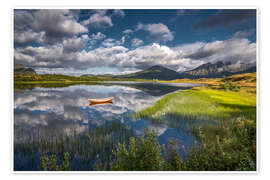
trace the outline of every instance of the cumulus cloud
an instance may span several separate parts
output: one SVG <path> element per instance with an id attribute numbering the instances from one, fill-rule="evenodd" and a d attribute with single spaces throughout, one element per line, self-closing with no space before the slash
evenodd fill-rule
<path id="1" fill-rule="evenodd" d="M 124 43 L 125 42 L 125 38 L 124 36 L 121 40 L 117 40 L 112 38 L 109 38 L 103 41 L 101 45 L 107 47 L 119 46 L 120 45 Z"/>
<path id="2" fill-rule="evenodd" d="M 185 56 L 186 58 L 190 58 L 196 60 L 200 60 L 204 62 L 215 62 L 219 61 L 237 63 L 237 62 L 241 62 L 247 64 L 251 64 L 255 62 L 256 60 L 256 45 L 255 43 L 251 43 L 249 40 L 244 38 L 240 39 L 238 39 L 233 38 L 223 41 L 216 41 L 209 43 L 203 43 L 201 46 L 197 51 L 192 53 Z"/>
<path id="3" fill-rule="evenodd" d="M 142 45 L 144 43 L 143 40 L 137 38 L 133 38 L 131 41 L 132 45 L 131 43 L 131 46 L 136 47 Z"/>
<path id="4" fill-rule="evenodd" d="M 112 20 L 111 17 L 112 16 L 106 15 L 107 10 L 96 10 L 94 14 L 89 17 L 90 18 L 84 21 L 83 22 L 84 25 L 89 25 L 94 27 L 97 28 L 109 27 L 113 26 Z"/>
<path id="5" fill-rule="evenodd" d="M 83 35 L 80 37 L 76 37 L 65 39 L 62 44 L 63 46 L 63 51 L 64 53 L 69 52 L 74 52 L 78 51 L 84 46 L 85 42 L 85 41 L 89 40 L 89 39 L 88 35 Z"/>
<path id="6" fill-rule="evenodd" d="M 113 15 L 120 17 L 124 17 L 125 15 L 124 11 L 119 9 L 115 9 L 113 12 Z"/>
<path id="7" fill-rule="evenodd" d="M 18 31 L 24 30 L 28 28 L 29 28 L 29 27 L 34 20 L 34 17 L 32 13 L 28 11 L 24 10 L 14 10 L 14 28 L 15 32 Z"/>
<path id="8" fill-rule="evenodd" d="M 67 10 L 48 9 L 46 10 L 36 10 L 28 11 L 14 10 L 14 39 L 15 39 L 20 40 L 16 42 L 20 42 L 24 41 L 26 42 L 30 39 L 29 37 L 22 40 L 19 36 L 23 33 L 25 37 L 27 32 L 32 32 L 36 35 L 42 33 L 43 42 L 44 40 L 48 43 L 53 43 L 61 41 L 65 37 L 71 37 L 78 34 L 88 32 L 88 29 L 76 21 L 74 16 L 74 12 Z"/>
<path id="9" fill-rule="evenodd" d="M 179 71 L 189 70 L 208 62 L 214 63 L 218 61 L 229 62 L 233 64 L 238 63 L 251 64 L 256 62 L 256 43 L 251 43 L 247 38 L 231 38 L 223 41 L 201 42 L 186 44 L 174 47 L 170 47 L 156 43 L 150 45 L 140 46 L 134 49 L 128 49 L 122 45 L 123 41 L 110 38 L 106 39 L 102 42 L 102 46 L 88 51 L 84 50 L 78 51 L 68 48 L 67 44 L 77 42 L 79 48 L 80 44 L 84 37 L 67 40 L 65 47 L 65 43 L 42 47 L 33 47 L 29 46 L 15 49 L 15 62 L 21 64 L 32 67 L 44 67 L 49 68 L 54 67 L 82 69 L 104 66 L 117 68 L 124 73 L 126 71 L 135 71 L 144 69 L 154 65 L 161 65 Z"/>
<path id="10" fill-rule="evenodd" d="M 149 33 L 150 36 L 149 37 L 151 40 L 159 42 L 161 41 L 165 42 L 168 41 L 172 41 L 174 39 L 174 35 L 173 34 L 166 25 L 162 24 L 163 23 L 151 24 L 146 24 L 138 23 L 136 30 L 143 30 Z"/>
<path id="11" fill-rule="evenodd" d="M 250 36 L 255 33 L 255 30 L 254 29 L 250 29 L 252 30 L 240 31 L 235 32 L 232 38 L 241 38 L 239 39 L 243 38 L 246 38 Z"/>
<path id="12" fill-rule="evenodd" d="M 130 29 L 127 29 L 123 31 L 123 34 L 127 34 L 128 35 L 133 33 L 134 31 Z"/>
<path id="13" fill-rule="evenodd" d="M 40 43 L 44 42 L 45 38 L 45 33 L 44 31 L 40 32 L 34 32 L 31 30 L 26 30 L 28 31 L 24 31 L 20 32 L 20 31 L 15 32 L 14 37 L 14 43 L 17 45 L 23 45 L 33 43 Z"/>
<path id="14" fill-rule="evenodd" d="M 98 40 L 106 38 L 106 35 L 105 35 L 100 32 L 95 33 L 97 34 L 93 34 L 91 35 L 91 39 L 96 40 Z"/>

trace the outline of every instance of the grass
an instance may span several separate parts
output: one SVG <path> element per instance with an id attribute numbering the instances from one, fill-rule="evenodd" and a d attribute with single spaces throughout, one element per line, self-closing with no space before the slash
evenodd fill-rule
<path id="1" fill-rule="evenodd" d="M 181 91 L 168 95 L 160 100 L 156 102 L 154 106 L 147 108 L 141 111 L 136 114 L 137 117 L 146 117 L 154 119 L 158 119 L 162 118 L 166 114 L 174 114 L 180 117 L 190 117 L 190 119 L 195 119 L 222 120 L 233 118 L 243 115 L 249 118 L 255 118 L 256 114 L 256 96 L 249 93 L 229 92 L 204 88 L 197 89 L 185 90 Z"/>
<path id="2" fill-rule="evenodd" d="M 183 170 L 191 170 L 204 171 L 210 170 L 214 171 L 238 170 L 256 170 L 256 92 L 249 89 L 256 89 L 256 75 L 254 79 L 254 74 L 245 74 L 248 76 L 242 75 L 238 75 L 217 80 L 218 82 L 215 86 L 201 87 L 197 87 L 189 90 L 185 90 L 170 94 L 156 102 L 153 106 L 136 113 L 136 118 L 150 118 L 153 122 L 162 123 L 169 120 L 174 125 L 184 120 L 194 125 L 191 128 L 192 133 L 200 140 L 200 148 L 192 148 L 187 159 L 181 166 Z M 224 82 L 229 80 L 244 86 L 239 92 L 224 90 L 219 86 Z M 205 121 L 205 123 L 195 123 Z"/>
<path id="3" fill-rule="evenodd" d="M 14 170 L 18 171 L 23 170 L 57 170 L 57 164 L 68 164 L 65 161 L 68 152 L 69 169 L 74 170 L 93 170 L 93 165 L 97 160 L 108 161 L 111 155 L 112 149 L 116 148 L 117 144 L 124 142 L 134 135 L 132 131 L 126 128 L 127 127 L 119 122 L 121 121 L 111 121 L 113 122 L 108 122 L 101 126 L 89 128 L 89 131 L 77 134 L 75 129 L 73 134 L 69 136 L 65 135 L 60 135 L 50 134 L 40 138 L 39 133 L 30 135 L 25 139 L 23 139 L 16 143 L 14 143 Z M 20 134 L 15 135 L 20 137 Z"/>
<path id="4" fill-rule="evenodd" d="M 161 81 L 159 82 L 176 83 L 197 83 L 204 84 L 214 89 L 221 89 L 221 86 L 226 82 L 231 82 L 241 87 L 242 91 L 251 93 L 256 94 L 256 72 L 252 72 L 254 73 L 247 73 L 234 75 L 222 78 L 208 78 L 190 79 L 178 79 L 170 81 Z"/>
<path id="5" fill-rule="evenodd" d="M 126 78 L 115 78 L 107 76 L 73 76 L 58 74 L 29 74 L 15 73 L 14 76 L 14 84 L 48 84 L 65 83 L 63 84 L 78 83 L 96 82 L 103 81 L 142 81 L 142 79 Z"/>

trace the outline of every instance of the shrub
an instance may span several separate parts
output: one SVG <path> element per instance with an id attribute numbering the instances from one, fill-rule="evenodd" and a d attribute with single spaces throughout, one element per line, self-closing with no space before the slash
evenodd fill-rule
<path id="1" fill-rule="evenodd" d="M 165 148 L 159 145 L 157 138 L 154 134 L 153 132 L 148 131 L 142 136 L 136 139 L 134 137 L 130 138 L 129 147 L 127 148 L 125 143 L 121 144 L 119 142 L 119 146 L 118 149 L 114 152 L 113 153 L 115 157 L 115 158 L 111 165 L 111 169 L 114 170 L 122 170 L 129 171 L 133 170 L 142 171 L 152 171 L 156 170 L 156 171 L 164 169 L 165 162 L 163 157 L 162 156 L 162 152 Z"/>
<path id="2" fill-rule="evenodd" d="M 64 153 L 64 158 L 61 164 L 59 165 L 57 165 L 57 158 L 55 154 L 53 154 L 49 156 L 47 154 L 43 154 L 41 157 L 40 162 L 40 169 L 43 171 L 67 171 L 71 170 L 70 165 L 70 156 L 68 152 Z"/>
<path id="3" fill-rule="evenodd" d="M 238 92 L 240 90 L 240 86 L 231 82 L 232 81 L 225 81 L 224 83 L 220 85 L 221 87 L 221 89 L 227 90 L 234 91 Z"/>
<path id="4" fill-rule="evenodd" d="M 184 167 L 184 165 L 182 159 L 179 154 L 175 144 L 174 141 L 170 140 L 169 143 L 168 153 L 167 157 L 166 166 L 166 170 L 171 171 L 178 171 L 183 169 Z"/>

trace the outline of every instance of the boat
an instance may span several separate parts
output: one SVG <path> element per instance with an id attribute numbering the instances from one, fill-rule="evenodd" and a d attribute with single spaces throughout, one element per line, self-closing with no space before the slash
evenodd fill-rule
<path id="1" fill-rule="evenodd" d="M 110 98 L 98 99 L 88 99 L 89 103 L 97 104 L 100 103 L 112 103 L 113 97 L 108 97 Z"/>
<path id="2" fill-rule="evenodd" d="M 103 105 L 114 104 L 111 102 L 107 102 L 105 103 L 90 103 L 89 106 L 96 106 Z"/>

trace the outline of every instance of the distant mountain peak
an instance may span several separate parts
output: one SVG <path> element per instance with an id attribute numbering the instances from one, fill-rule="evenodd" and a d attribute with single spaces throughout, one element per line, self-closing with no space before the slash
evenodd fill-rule
<path id="1" fill-rule="evenodd" d="M 153 66 L 152 66 L 146 69 L 146 70 L 150 70 L 161 69 L 165 69 L 172 70 L 170 69 L 169 69 L 160 65 L 155 65 Z"/>
<path id="2" fill-rule="evenodd" d="M 252 72 L 252 71 L 257 68 L 251 68 L 246 64 L 241 63 L 233 64 L 233 63 L 228 61 L 228 62 L 217 61 L 216 63 L 206 63 L 192 70 L 186 71 L 180 74 L 183 76 L 191 76 L 192 78 L 207 77 L 219 77 L 240 73 L 248 72 Z"/>
<path id="3" fill-rule="evenodd" d="M 167 80 L 171 80 L 175 79 L 180 78 L 180 74 L 179 73 L 175 71 L 160 65 L 155 65 L 143 70 L 138 72 L 125 75 L 121 75 L 117 77 L 121 77 L 131 78 L 144 79 L 152 79 Z"/>

